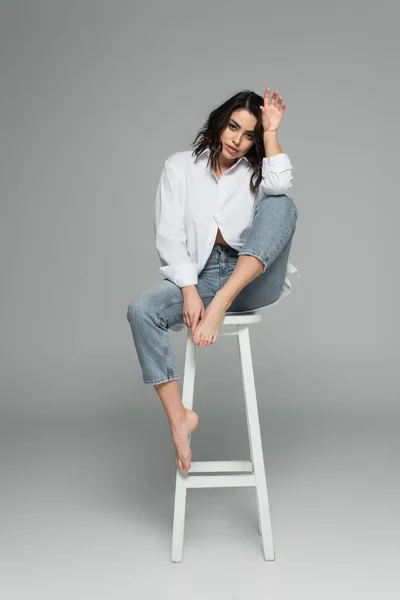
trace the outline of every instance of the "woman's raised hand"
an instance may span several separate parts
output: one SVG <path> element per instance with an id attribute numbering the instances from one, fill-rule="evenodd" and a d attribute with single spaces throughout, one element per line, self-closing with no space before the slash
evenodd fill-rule
<path id="1" fill-rule="evenodd" d="M 286 104 L 282 103 L 282 96 L 278 96 L 278 91 L 274 92 L 271 98 L 271 103 L 269 103 L 269 95 L 271 88 L 267 87 L 265 91 L 264 98 L 264 105 L 260 107 L 262 115 L 262 120 L 263 132 L 265 133 L 269 131 L 275 131 L 278 129 L 281 119 L 286 108 Z"/>

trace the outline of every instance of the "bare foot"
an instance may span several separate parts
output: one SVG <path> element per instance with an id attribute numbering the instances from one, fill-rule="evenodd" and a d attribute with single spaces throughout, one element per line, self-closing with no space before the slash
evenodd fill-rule
<path id="1" fill-rule="evenodd" d="M 192 338 L 193 342 L 201 346 L 205 346 L 216 342 L 223 321 L 227 310 L 231 303 L 221 299 L 216 295 L 205 310 L 205 313 L 203 317 L 198 323 Z"/>
<path id="2" fill-rule="evenodd" d="M 196 428 L 199 422 L 199 415 L 194 411 L 185 408 L 186 413 L 185 418 L 171 424 L 171 433 L 176 449 L 176 462 L 180 470 L 184 472 L 188 472 L 190 468 L 192 453 L 190 448 L 188 439 L 193 430 Z"/>

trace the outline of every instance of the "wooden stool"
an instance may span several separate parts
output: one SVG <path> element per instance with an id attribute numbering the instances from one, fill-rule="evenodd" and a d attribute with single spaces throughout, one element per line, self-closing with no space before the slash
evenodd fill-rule
<path id="1" fill-rule="evenodd" d="M 210 461 L 192 462 L 188 473 L 184 473 L 177 468 L 174 510 L 171 562 L 182 562 L 187 488 L 255 486 L 256 492 L 259 532 L 262 537 L 263 552 L 265 560 L 274 560 L 274 551 L 266 480 L 259 421 L 249 334 L 249 325 L 260 322 L 262 317 L 258 311 L 243 313 L 226 313 L 219 335 L 234 335 L 238 337 L 238 342 L 242 376 L 251 459 L 242 461 Z M 195 354 L 197 346 L 192 339 L 188 328 L 182 395 L 183 405 L 189 409 L 193 409 L 193 402 L 195 371 Z M 208 473 L 202 476 L 197 473 Z M 214 474 L 219 472 L 228 474 Z"/>

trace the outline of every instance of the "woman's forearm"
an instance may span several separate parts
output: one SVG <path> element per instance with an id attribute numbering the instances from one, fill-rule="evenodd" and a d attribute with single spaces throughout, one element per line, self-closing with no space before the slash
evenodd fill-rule
<path id="1" fill-rule="evenodd" d="M 265 150 L 266 157 L 274 156 L 278 154 L 283 153 L 283 151 L 280 146 L 277 139 L 277 131 L 271 131 L 263 133 L 263 138 Z"/>

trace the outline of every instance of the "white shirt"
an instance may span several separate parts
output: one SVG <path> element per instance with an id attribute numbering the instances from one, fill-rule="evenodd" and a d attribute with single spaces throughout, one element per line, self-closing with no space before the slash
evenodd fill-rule
<path id="1" fill-rule="evenodd" d="M 198 275 L 204 267 L 212 251 L 218 228 L 226 242 L 238 252 L 242 247 L 252 222 L 253 210 L 263 194 L 274 195 L 286 194 L 291 186 L 293 168 L 288 156 L 284 153 L 262 159 L 262 180 L 256 194 L 251 191 L 250 184 L 253 168 L 245 156 L 241 157 L 218 178 L 210 167 L 206 167 L 210 149 L 206 148 L 198 157 L 194 157 L 191 150 L 173 153 L 166 159 L 157 189 L 155 203 L 154 229 L 157 251 L 161 264 L 160 273 L 180 287 L 198 284 Z M 288 261 L 286 277 L 279 300 L 292 291 L 288 275 L 299 271 Z"/>

